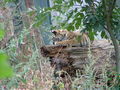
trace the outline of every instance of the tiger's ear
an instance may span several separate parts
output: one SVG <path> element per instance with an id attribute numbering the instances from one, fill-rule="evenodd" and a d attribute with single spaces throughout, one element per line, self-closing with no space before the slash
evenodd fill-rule
<path id="1" fill-rule="evenodd" d="M 55 35 L 57 34 L 57 31 L 55 30 L 50 31 Z"/>

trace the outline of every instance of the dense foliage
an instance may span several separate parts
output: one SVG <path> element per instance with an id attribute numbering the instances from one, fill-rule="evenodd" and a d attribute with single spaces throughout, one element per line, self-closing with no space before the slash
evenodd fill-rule
<path id="1" fill-rule="evenodd" d="M 64 28 L 69 30 L 82 29 L 83 32 L 89 32 L 90 39 L 93 40 L 94 40 L 94 36 L 97 35 L 97 32 L 100 32 L 102 38 L 107 38 L 112 40 L 114 46 L 116 59 L 116 70 L 118 73 L 119 76 L 120 74 L 120 50 L 119 46 L 120 36 L 120 9 L 119 4 L 116 4 L 116 0 L 58 0 L 53 0 L 54 5 L 52 7 L 48 8 L 44 8 L 40 15 L 43 14 L 55 12 L 59 15 L 55 15 L 51 16 L 54 17 L 54 20 L 58 21 L 58 24 L 54 25 L 52 29 L 63 28 L 64 30 Z"/>
<path id="2" fill-rule="evenodd" d="M 81 29 L 82 27 L 82 31 L 85 32 L 89 32 L 90 39 L 93 40 L 94 40 L 94 35 L 97 35 L 97 32 L 101 32 L 101 37 L 110 39 L 114 42 L 113 43 L 115 50 L 116 59 L 117 63 L 117 67 L 116 69 L 119 73 L 120 75 L 120 68 L 119 70 L 120 64 L 120 55 L 119 42 L 118 42 L 120 39 L 120 10 L 119 6 L 116 5 L 116 0 L 110 0 L 112 1 L 106 0 L 59 0 L 60 1 L 56 0 L 53 1 L 54 5 L 52 7 L 44 9 L 40 14 L 42 13 L 43 14 L 55 12 L 59 13 L 59 15 L 54 15 L 55 18 L 56 16 L 56 21 L 61 21 L 53 28 L 65 28 L 69 30 Z"/>
<path id="3" fill-rule="evenodd" d="M 115 0 L 52 0 L 54 5 L 48 8 L 38 9 L 38 10 L 34 8 L 34 9 L 28 12 L 25 12 L 22 16 L 21 11 L 18 16 L 22 17 L 23 26 L 21 30 L 17 30 L 21 32 L 16 35 L 14 34 L 12 38 L 9 41 L 3 50 L 9 54 L 10 63 L 13 69 L 12 70 L 7 61 L 8 57 L 5 53 L 0 53 L 0 78 L 5 77 L 11 76 L 13 75 L 13 71 L 14 70 L 15 75 L 11 78 L 6 79 L 0 82 L 0 88 L 4 86 L 4 84 L 7 89 L 19 88 L 23 87 L 29 89 L 39 89 L 43 90 L 44 89 L 49 90 L 51 87 L 53 83 L 51 78 L 53 74 L 53 68 L 51 69 L 48 62 L 41 57 L 40 52 L 40 46 L 43 45 L 41 37 L 41 33 L 39 33 L 42 29 L 45 33 L 46 28 L 50 30 L 50 28 L 46 27 L 45 22 L 51 14 L 52 26 L 51 24 L 51 29 L 56 29 L 61 28 L 70 30 L 74 30 L 79 29 L 83 31 L 81 32 L 88 32 L 91 40 L 94 40 L 94 36 L 97 35 L 97 31 L 101 33 L 101 37 L 106 38 L 112 39 L 114 45 L 116 49 L 114 50 L 118 53 L 115 54 L 118 55 L 117 61 L 118 63 L 117 67 L 119 70 L 120 65 L 119 64 L 119 51 L 118 45 L 114 44 L 118 40 L 120 40 L 120 7 L 114 4 Z M 82 80 L 84 77 L 79 78 L 79 77 L 74 79 L 73 84 L 73 88 L 79 88 L 77 89 L 84 88 L 90 88 L 92 89 L 97 86 L 94 81 L 94 77 L 95 77 L 93 73 L 94 69 L 90 68 L 92 66 L 88 66 L 87 65 L 85 73 L 86 72 L 87 79 L 86 81 Z M 104 85 L 98 85 L 98 87 L 103 88 L 109 89 L 115 86 L 113 85 L 110 87 L 107 86 L 107 82 L 112 78 L 107 78 L 107 73 L 105 70 L 102 75 L 103 80 L 99 82 L 104 82 Z M 0 5 L 4 7 L 6 6 L 4 5 L 10 2 L 16 1 L 18 0 L 2 0 L 5 2 L 1 4 Z M 4 37 L 5 33 L 3 29 L 0 28 L 0 40 Z M 64 85 L 61 81 L 57 86 L 63 89 Z M 81 87 L 78 87 L 79 83 L 79 79 L 83 82 Z M 13 17 L 17 17 L 16 13 L 12 13 Z M 16 12 L 15 8 L 12 12 Z M 116 83 L 113 79 L 113 81 L 116 86 Z M 8 18 L 5 22 L 10 20 L 9 19 Z M 109 22 L 108 20 L 110 20 L 110 26 L 109 24 L 108 26 Z M 112 38 L 110 31 L 112 31 Z M 115 75 L 120 75 L 115 73 Z M 108 16 L 111 15 L 110 17 Z M 45 34 L 44 35 L 46 38 Z"/>

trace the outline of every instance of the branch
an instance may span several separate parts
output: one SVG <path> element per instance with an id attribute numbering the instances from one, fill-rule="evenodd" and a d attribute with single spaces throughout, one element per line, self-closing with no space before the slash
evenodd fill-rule
<path id="1" fill-rule="evenodd" d="M 111 10 L 112 12 L 115 7 L 116 1 L 117 0 L 113 0 L 112 5 L 112 7 L 111 5 L 108 7 L 111 7 L 110 12 Z"/>

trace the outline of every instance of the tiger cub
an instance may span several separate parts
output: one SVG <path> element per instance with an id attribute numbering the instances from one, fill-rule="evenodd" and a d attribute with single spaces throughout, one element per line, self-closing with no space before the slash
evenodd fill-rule
<path id="1" fill-rule="evenodd" d="M 87 34 L 86 33 L 82 33 L 79 31 L 75 31 L 61 30 L 53 30 L 52 33 L 54 34 L 53 41 L 55 45 L 62 45 L 75 46 L 73 45 L 77 46 L 75 45 L 80 46 L 86 46 L 90 45 L 90 40 Z"/>

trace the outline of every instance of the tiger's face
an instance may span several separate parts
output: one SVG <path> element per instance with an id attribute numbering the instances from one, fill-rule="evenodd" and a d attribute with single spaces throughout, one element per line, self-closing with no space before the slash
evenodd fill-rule
<path id="1" fill-rule="evenodd" d="M 52 33 L 56 36 L 63 36 L 67 34 L 69 32 L 66 30 L 52 30 Z"/>
<path id="2" fill-rule="evenodd" d="M 55 41 L 61 41 L 66 39 L 66 34 L 69 32 L 66 30 L 52 30 L 52 32 L 54 35 L 54 37 L 53 38 L 57 40 Z"/>

